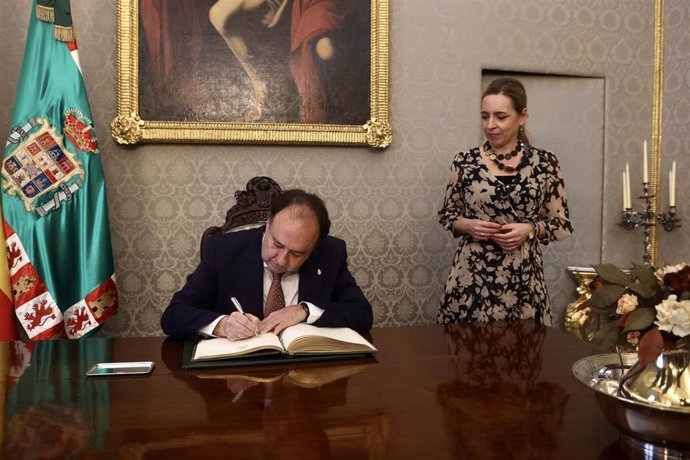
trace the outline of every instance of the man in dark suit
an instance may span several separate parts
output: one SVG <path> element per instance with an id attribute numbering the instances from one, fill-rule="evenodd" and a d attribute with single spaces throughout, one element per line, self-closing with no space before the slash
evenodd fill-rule
<path id="1" fill-rule="evenodd" d="M 231 340 L 240 340 L 265 332 L 279 332 L 287 327 L 302 322 L 325 327 L 348 327 L 360 331 L 367 331 L 372 327 L 373 317 L 371 306 L 347 268 L 347 254 L 345 242 L 329 235 L 330 222 L 325 205 L 318 196 L 299 190 L 287 190 L 273 199 L 269 218 L 265 227 L 213 236 L 204 243 L 202 261 L 181 290 L 176 292 L 161 318 L 162 329 L 167 335 L 184 340 L 204 336 L 226 337 Z M 274 274 L 278 274 L 277 281 L 278 289 L 282 289 L 281 301 L 286 306 L 270 312 L 276 292 L 273 281 Z M 244 314 L 236 309 L 231 300 L 234 296 L 243 308 Z"/>

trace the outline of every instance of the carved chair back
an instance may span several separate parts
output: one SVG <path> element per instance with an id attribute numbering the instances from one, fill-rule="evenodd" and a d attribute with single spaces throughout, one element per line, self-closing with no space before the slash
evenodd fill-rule
<path id="1" fill-rule="evenodd" d="M 257 176 L 249 180 L 246 185 L 246 189 L 236 191 L 234 195 L 236 202 L 227 212 L 225 222 L 222 226 L 212 226 L 205 230 L 201 238 L 200 257 L 203 249 L 203 245 L 207 238 L 213 235 L 226 233 L 232 231 L 242 230 L 260 226 L 266 222 L 269 216 L 272 199 L 282 192 L 280 185 L 271 178 L 264 176 Z"/>

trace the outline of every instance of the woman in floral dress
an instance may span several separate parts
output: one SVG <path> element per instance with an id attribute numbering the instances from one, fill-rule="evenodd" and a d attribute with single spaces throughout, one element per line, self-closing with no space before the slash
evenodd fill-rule
<path id="1" fill-rule="evenodd" d="M 544 281 L 542 253 L 539 245 L 566 238 L 572 233 L 563 178 L 558 161 L 553 153 L 531 146 L 524 128 L 528 115 L 525 89 L 519 81 L 511 78 L 500 78 L 491 82 L 482 95 L 481 112 L 481 126 L 487 141 L 483 146 L 456 154 L 451 166 L 443 207 L 438 213 L 442 225 L 460 240 L 445 287 L 438 317 L 439 323 L 457 323 L 532 318 L 540 323 L 551 324 L 550 305 Z"/>

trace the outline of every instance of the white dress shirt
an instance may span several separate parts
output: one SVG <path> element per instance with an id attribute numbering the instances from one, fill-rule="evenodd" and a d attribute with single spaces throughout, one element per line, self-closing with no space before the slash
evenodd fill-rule
<path id="1" fill-rule="evenodd" d="M 281 284 L 285 299 L 285 305 L 288 306 L 297 304 L 299 297 L 299 272 L 287 273 L 281 278 Z M 305 322 L 311 324 L 318 320 L 323 313 L 323 309 L 309 302 L 304 301 L 300 302 L 309 308 L 309 314 Z M 265 305 L 272 280 L 272 275 L 264 261 L 263 286 L 263 300 L 262 304 Z M 199 331 L 202 336 L 215 337 L 212 333 L 219 321 L 227 315 L 221 315 L 211 323 L 204 327 Z"/>

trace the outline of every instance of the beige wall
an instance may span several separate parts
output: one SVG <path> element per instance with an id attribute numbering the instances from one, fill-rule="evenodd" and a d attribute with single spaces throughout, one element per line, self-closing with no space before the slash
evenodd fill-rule
<path id="1" fill-rule="evenodd" d="M 621 198 L 620 173 L 626 161 L 631 162 L 634 184 L 640 181 L 642 139 L 651 139 L 653 0 L 391 0 L 391 119 L 394 129 L 393 146 L 382 152 L 359 148 L 328 147 L 147 145 L 127 149 L 115 144 L 108 132 L 115 111 L 115 0 L 72 0 L 82 66 L 103 155 L 108 184 L 108 196 L 121 310 L 100 333 L 110 335 L 158 335 L 160 313 L 196 263 L 198 238 L 205 227 L 221 222 L 235 192 L 254 175 L 270 175 L 285 187 L 301 187 L 323 195 L 331 211 L 336 235 L 348 240 L 351 268 L 374 306 L 377 326 L 435 322 L 438 300 L 456 244 L 439 226 L 436 217 L 453 153 L 476 144 L 481 140 L 477 110 L 483 69 L 599 77 L 605 79 L 604 120 L 604 175 L 588 183 L 567 183 L 569 188 L 601 190 L 602 210 L 596 225 L 584 217 L 575 223 L 579 241 L 548 267 L 553 298 L 575 297 L 574 286 L 564 266 L 598 263 L 598 257 L 623 265 L 641 259 L 642 231 L 626 232 L 617 227 Z M 664 121 L 664 170 L 672 159 L 678 160 L 679 178 L 687 177 L 690 148 L 690 2 L 684 0 L 666 0 L 667 34 Z M 22 56 L 30 0 L 0 0 L 0 83 L 0 133 L 7 133 Z M 662 234 L 660 260 L 678 262 L 689 246 L 688 224 L 671 234 Z M 690 216 L 688 184 L 679 179 L 678 203 L 680 216 Z M 601 235 L 600 252 L 586 247 L 584 235 Z M 552 130 L 572 130 L 588 137 L 577 125 L 551 126 Z M 544 146 L 557 153 L 567 150 L 558 145 Z"/>

